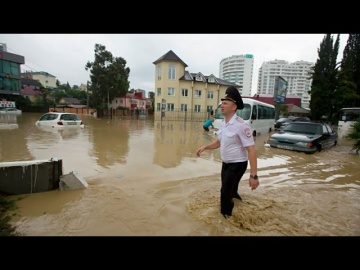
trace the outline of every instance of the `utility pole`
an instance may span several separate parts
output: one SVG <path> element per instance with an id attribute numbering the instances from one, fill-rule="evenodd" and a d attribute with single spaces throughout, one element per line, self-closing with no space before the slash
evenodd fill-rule
<path id="1" fill-rule="evenodd" d="M 107 105 L 108 111 L 108 115 L 110 113 L 111 118 L 112 120 L 112 112 L 110 112 L 110 106 L 109 94 L 109 90 L 113 88 L 113 87 L 112 85 L 109 89 L 108 87 L 107 94 L 107 101 L 108 107 Z"/>
<path id="2" fill-rule="evenodd" d="M 86 90 L 87 92 L 87 114 L 89 114 L 89 82 L 87 82 Z"/>

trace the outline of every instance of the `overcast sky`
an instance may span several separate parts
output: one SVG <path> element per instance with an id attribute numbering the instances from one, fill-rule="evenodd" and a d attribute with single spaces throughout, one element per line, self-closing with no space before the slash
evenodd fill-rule
<path id="1" fill-rule="evenodd" d="M 252 94 L 256 94 L 258 71 L 263 62 L 277 59 L 292 62 L 303 60 L 315 63 L 318 57 L 318 50 L 325 34 L 0 34 L 0 43 L 6 43 L 8 52 L 25 56 L 25 63 L 22 67 L 22 71 L 43 71 L 55 76 L 62 84 L 68 82 L 71 86 L 85 84 L 90 80 L 90 72 L 85 70 L 86 63 L 95 61 L 94 52 L 95 44 L 105 45 L 107 51 L 111 52 L 114 57 L 121 57 L 125 59 L 130 70 L 130 88 L 156 92 L 154 87 L 155 69 L 153 62 L 171 50 L 184 62 L 188 65 L 187 70 L 193 73 L 200 72 L 207 76 L 212 74 L 219 78 L 219 64 L 222 59 L 233 55 L 250 54 L 254 55 L 254 62 Z M 342 60 L 343 50 L 348 40 L 348 34 L 341 34 L 338 61 Z M 337 34 L 333 34 L 335 42 Z"/>

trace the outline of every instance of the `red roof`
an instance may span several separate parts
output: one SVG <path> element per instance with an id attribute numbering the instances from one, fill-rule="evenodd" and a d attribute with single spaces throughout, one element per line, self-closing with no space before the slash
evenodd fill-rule
<path id="1" fill-rule="evenodd" d="M 37 90 L 34 90 L 32 87 L 26 86 L 25 87 L 21 89 L 21 95 L 25 95 L 29 96 L 33 95 L 37 95 L 41 94 L 41 92 Z"/>
<path id="2" fill-rule="evenodd" d="M 253 96 L 243 96 L 243 98 L 250 98 L 254 99 L 270 104 L 274 105 L 273 95 L 271 94 L 256 94 Z M 285 99 L 285 104 L 293 104 L 297 106 L 301 107 L 301 98 L 297 97 L 299 96 L 288 94 Z"/>

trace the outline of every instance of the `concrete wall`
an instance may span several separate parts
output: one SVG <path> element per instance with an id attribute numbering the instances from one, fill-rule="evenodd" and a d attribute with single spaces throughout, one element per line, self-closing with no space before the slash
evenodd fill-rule
<path id="1" fill-rule="evenodd" d="M 59 189 L 60 176 L 63 174 L 62 159 L 51 159 L 49 160 L 21 161 L 15 162 L 6 162 L 0 163 L 0 192 L 7 195 L 13 195 L 35 193 L 49 191 Z"/>

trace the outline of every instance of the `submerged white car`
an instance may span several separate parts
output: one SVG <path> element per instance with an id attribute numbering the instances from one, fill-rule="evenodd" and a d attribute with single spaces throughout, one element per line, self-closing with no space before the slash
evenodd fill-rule
<path id="1" fill-rule="evenodd" d="M 63 128 L 74 127 L 74 128 L 78 127 L 83 128 L 84 126 L 82 119 L 80 118 L 78 114 L 74 113 L 62 112 L 48 112 L 50 113 L 46 113 L 40 117 L 40 119 L 36 121 L 35 125 L 39 127 L 44 127 Z"/>
<path id="2" fill-rule="evenodd" d="M 22 114 L 22 110 L 20 110 L 16 108 L 10 107 L 2 107 L 4 108 L 0 108 L 0 113 L 7 114 Z"/>

